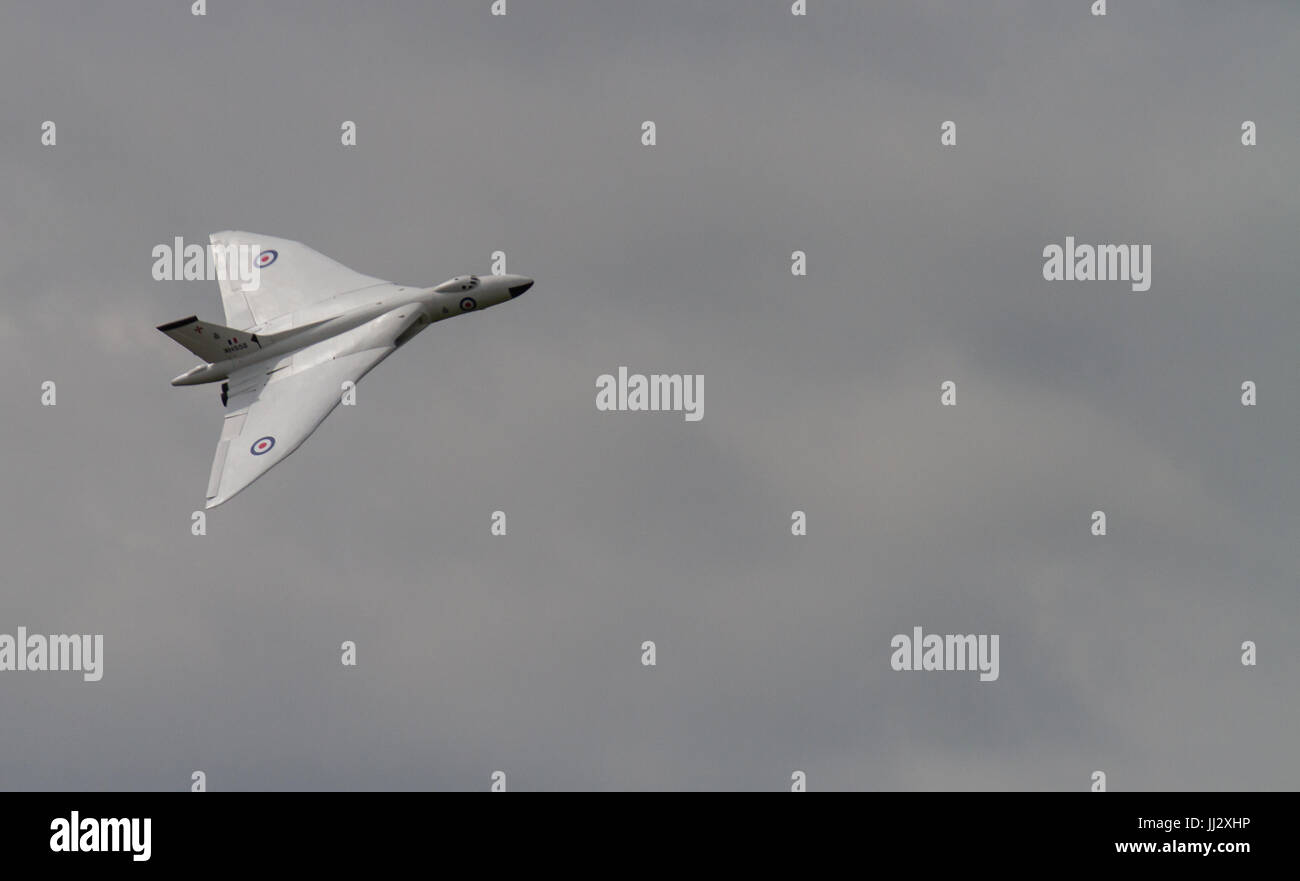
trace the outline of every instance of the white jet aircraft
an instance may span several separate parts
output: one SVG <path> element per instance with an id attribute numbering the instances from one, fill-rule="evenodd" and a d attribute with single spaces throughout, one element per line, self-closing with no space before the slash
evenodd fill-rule
<path id="1" fill-rule="evenodd" d="M 204 322 L 193 316 L 157 328 L 206 362 L 171 380 L 174 386 L 223 381 L 221 399 L 227 409 L 206 492 L 208 509 L 227 501 L 298 448 L 341 401 L 346 381 L 354 383 L 431 323 L 506 302 L 529 290 L 534 280 L 519 275 L 459 276 L 432 288 L 405 287 L 360 274 L 295 241 L 244 232 L 229 231 L 212 234 L 213 253 L 255 252 L 256 278 L 218 278 L 227 326 Z"/>

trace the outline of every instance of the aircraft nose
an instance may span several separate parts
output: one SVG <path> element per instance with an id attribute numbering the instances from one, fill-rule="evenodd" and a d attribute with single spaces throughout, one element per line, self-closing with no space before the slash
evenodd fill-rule
<path id="1" fill-rule="evenodd" d="M 524 293 L 532 287 L 534 283 L 533 279 L 525 277 L 519 277 L 519 283 L 509 287 L 508 291 L 511 298 L 515 298 Z"/>

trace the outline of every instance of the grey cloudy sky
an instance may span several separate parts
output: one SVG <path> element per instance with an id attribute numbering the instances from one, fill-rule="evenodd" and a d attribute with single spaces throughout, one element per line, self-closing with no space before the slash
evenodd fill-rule
<path id="1" fill-rule="evenodd" d="M 1297 535 L 1300 531 L 1296 360 L 1300 11 L 1293 3 L 1115 2 L 1105 19 L 1088 15 L 1088 0 L 878 3 L 813 1 L 804 20 L 775 2 L 514 2 L 496 19 L 488 3 L 253 3 L 211 0 L 202 19 L 181 3 L 6 3 L 0 10 L 0 335 L 3 382 L 0 632 L 104 633 L 105 677 L 92 685 L 73 673 L 0 673 L 0 788 L 185 789 L 198 768 L 214 789 L 486 789 L 498 769 L 515 789 L 784 789 L 798 768 L 813 789 L 1087 789 L 1099 769 L 1113 790 L 1297 788 Z M 181 316 L 222 317 L 216 283 L 152 281 L 153 246 L 234 228 L 297 239 L 364 273 L 424 286 L 488 266 L 497 248 L 537 287 L 505 307 L 433 327 L 377 370 L 295 455 L 209 518 L 207 537 L 190 536 L 190 512 L 200 508 L 222 413 L 215 387 L 168 387 L 195 359 L 153 328 Z M 624 364 L 634 371 L 704 374 L 705 417 L 595 411 L 595 378 Z M 1001 678 L 890 670 L 890 637 L 912 631 L 1000 634 Z M 1041 249 L 1065 238 L 1152 245 L 1154 284 L 1044 282 Z M 941 381 L 958 382 L 958 407 L 939 407 Z M 792 250 L 808 251 L 809 276 L 790 276 Z M 809 535 L 790 535 L 791 510 L 808 511 Z M 339 145 L 341 121 L 357 121 L 358 147 Z M 509 536 L 488 534 L 494 509 L 508 512 Z M 1259 146 L 1240 146 L 1243 119 L 1259 124 Z M 939 123 L 957 122 L 957 147 L 939 146 Z M 58 382 L 58 406 L 39 406 L 43 380 Z M 358 667 L 340 665 L 341 641 L 357 641 Z M 58 146 L 40 146 L 41 121 L 57 122 Z M 1244 380 L 1258 382 L 1259 406 L 1240 406 Z M 658 145 L 640 146 L 641 121 L 657 122 Z M 657 642 L 658 666 L 640 665 L 642 640 Z M 1258 643 L 1259 666 L 1240 664 L 1242 641 Z M 1108 512 L 1109 535 L 1089 534 L 1096 509 Z"/>

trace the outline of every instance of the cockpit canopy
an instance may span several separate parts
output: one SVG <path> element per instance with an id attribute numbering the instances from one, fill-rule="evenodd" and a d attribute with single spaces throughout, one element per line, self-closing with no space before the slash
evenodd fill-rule
<path id="1" fill-rule="evenodd" d="M 480 281 L 479 277 L 475 275 L 466 275 L 453 278 L 437 286 L 434 290 L 438 292 L 461 292 L 473 290 L 479 285 Z"/>

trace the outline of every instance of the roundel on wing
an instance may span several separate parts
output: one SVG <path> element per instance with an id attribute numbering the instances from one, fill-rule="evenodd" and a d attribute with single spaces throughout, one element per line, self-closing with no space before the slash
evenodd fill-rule
<path id="1" fill-rule="evenodd" d="M 259 268 L 264 268 L 270 266 L 278 257 L 278 252 L 272 248 L 261 252 L 258 257 L 256 263 Z"/>
<path id="2" fill-rule="evenodd" d="M 476 308 L 477 304 L 474 298 L 470 297 L 465 297 L 460 302 L 460 308 L 464 311 L 470 311 Z"/>
<path id="3" fill-rule="evenodd" d="M 270 451 L 275 446 L 275 438 L 272 436 L 265 436 L 255 441 L 250 448 L 251 455 L 262 455 Z"/>

